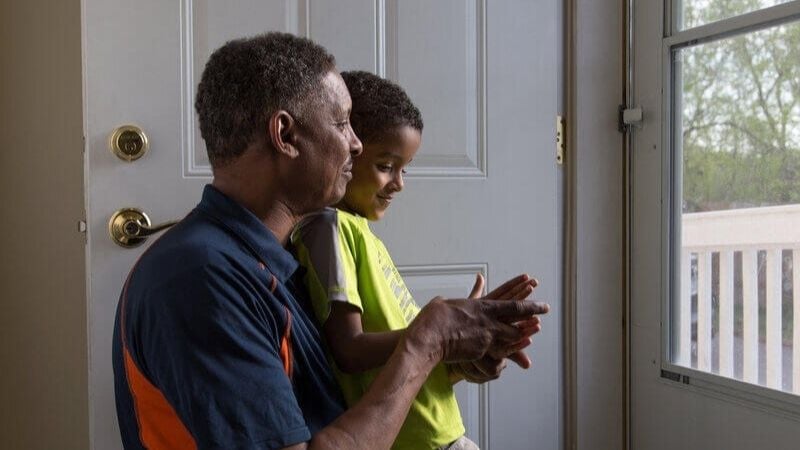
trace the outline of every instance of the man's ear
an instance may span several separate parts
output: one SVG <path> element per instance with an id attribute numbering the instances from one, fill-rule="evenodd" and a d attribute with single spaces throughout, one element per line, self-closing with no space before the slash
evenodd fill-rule
<path id="1" fill-rule="evenodd" d="M 268 127 L 269 137 L 272 145 L 278 153 L 295 159 L 299 154 L 299 150 L 297 146 L 298 130 L 298 123 L 290 113 L 284 110 L 278 110 L 268 117 Z"/>

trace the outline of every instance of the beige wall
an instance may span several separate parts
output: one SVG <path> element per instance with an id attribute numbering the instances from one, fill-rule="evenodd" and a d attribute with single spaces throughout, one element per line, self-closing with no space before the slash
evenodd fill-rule
<path id="1" fill-rule="evenodd" d="M 87 339 L 84 235 L 78 232 L 77 221 L 84 217 L 82 135 L 81 31 L 79 0 L 0 0 L 0 210 L 0 449 L 88 449 Z"/>

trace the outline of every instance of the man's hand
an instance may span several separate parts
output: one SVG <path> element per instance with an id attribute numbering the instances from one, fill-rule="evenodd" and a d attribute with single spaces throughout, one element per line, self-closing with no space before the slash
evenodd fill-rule
<path id="1" fill-rule="evenodd" d="M 526 274 L 522 274 L 510 279 L 483 297 L 479 297 L 484 291 L 485 278 L 479 272 L 469 297 L 475 299 L 480 298 L 494 300 L 508 299 L 515 300 L 523 300 L 528 298 L 538 284 L 538 280 L 531 278 Z M 488 369 L 492 367 L 504 369 L 506 364 L 498 364 L 496 357 L 491 360 L 484 362 L 480 368 L 467 368 L 461 367 L 464 378 L 472 382 L 482 382 L 497 378 L 500 372 L 494 372 Z M 523 369 L 528 369 L 531 365 L 531 360 L 522 350 L 531 343 L 530 338 L 520 342 L 521 346 L 518 350 L 505 356 L 510 359 Z M 514 325 L 522 329 L 528 337 L 541 331 L 541 323 L 539 318 L 535 316 L 528 320 L 519 322 Z M 468 375 L 477 373 L 485 373 L 489 378 L 474 380 Z"/>
<path id="2" fill-rule="evenodd" d="M 489 356 L 499 360 L 517 351 L 521 345 L 530 344 L 524 340 L 537 331 L 539 326 L 515 326 L 511 324 L 532 324 L 536 314 L 545 314 L 549 309 L 549 305 L 525 301 L 494 301 L 461 299 L 449 301 L 438 296 L 426 305 L 408 328 L 405 337 L 412 346 L 419 350 L 427 351 L 427 356 L 437 361 L 452 362 L 474 361 Z"/>

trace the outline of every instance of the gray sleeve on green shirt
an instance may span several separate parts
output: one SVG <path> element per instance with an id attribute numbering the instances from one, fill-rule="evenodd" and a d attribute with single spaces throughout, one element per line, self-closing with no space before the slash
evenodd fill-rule
<path id="1" fill-rule="evenodd" d="M 308 263 L 314 271 L 321 286 L 327 294 L 327 301 L 340 301 L 349 302 L 347 294 L 347 287 L 346 264 L 342 252 L 343 246 L 341 240 L 337 211 L 331 207 L 309 217 L 300 228 L 300 238 L 308 253 Z M 351 289 L 358 289 L 354 285 Z"/>

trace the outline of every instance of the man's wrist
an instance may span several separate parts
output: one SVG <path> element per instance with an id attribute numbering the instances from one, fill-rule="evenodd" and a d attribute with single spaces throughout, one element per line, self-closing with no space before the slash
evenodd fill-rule
<path id="1" fill-rule="evenodd" d="M 429 371 L 442 360 L 440 346 L 431 345 L 432 343 L 428 333 L 420 333 L 418 328 L 414 330 L 408 330 L 401 339 L 396 350 L 402 353 L 413 362 L 417 363 L 422 370 Z"/>
<path id="2" fill-rule="evenodd" d="M 434 366 L 444 359 L 444 346 L 436 323 L 430 319 L 436 316 L 435 312 L 436 308 L 440 306 L 441 301 L 437 298 L 432 300 L 417 316 L 408 327 L 400 341 L 398 348 L 402 347 L 407 352 L 415 358 L 430 364 Z"/>

